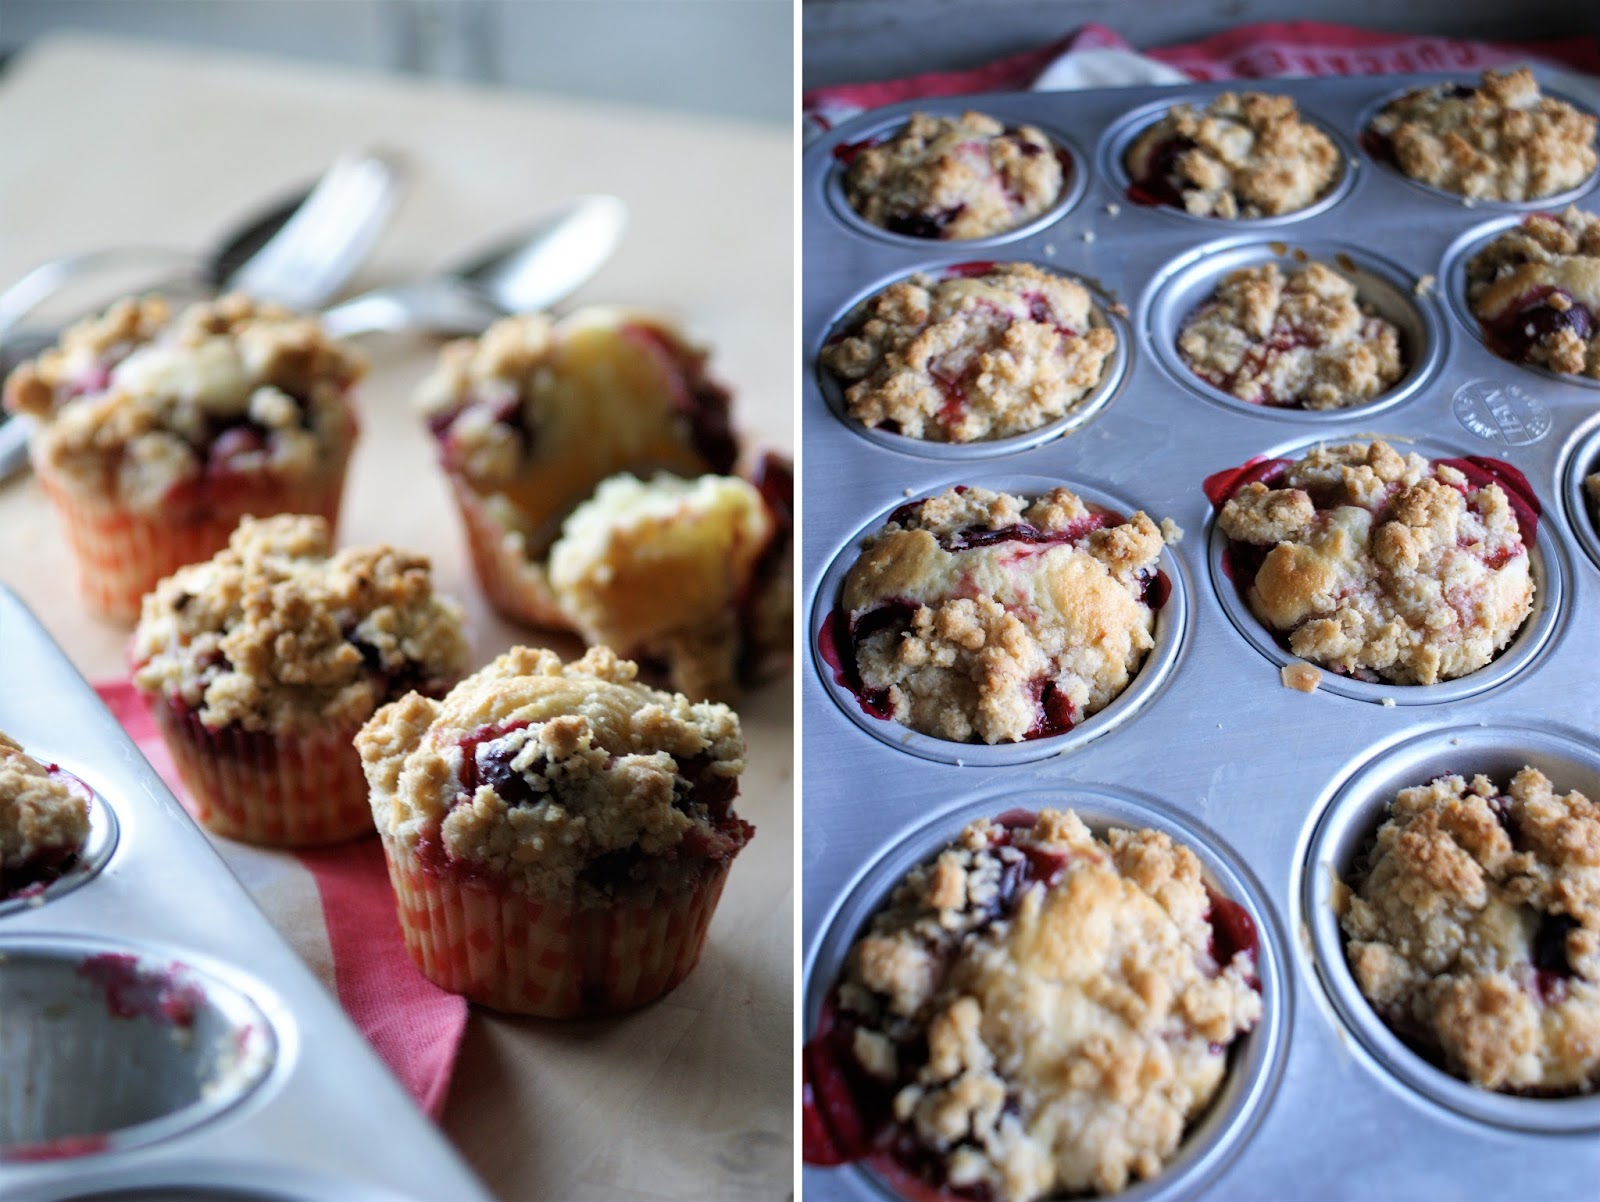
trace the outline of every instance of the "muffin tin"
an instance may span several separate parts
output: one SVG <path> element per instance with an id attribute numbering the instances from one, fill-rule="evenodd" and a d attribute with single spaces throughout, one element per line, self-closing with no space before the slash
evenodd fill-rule
<path id="1" fill-rule="evenodd" d="M 0 908 L 0 1194 L 10 1202 L 200 1198 L 308 1202 L 333 1197 L 374 1202 L 487 1202 L 488 1197 L 433 1125 L 418 1110 L 331 998 L 260 913 L 156 774 L 34 618 L 10 592 L 0 587 L 0 726 L 37 759 L 58 764 L 92 789 L 90 850 L 74 871 L 37 895 L 13 899 Z"/>
<path id="2" fill-rule="evenodd" d="M 1328 900 L 1332 876 L 1376 826 L 1384 795 L 1450 768 L 1539 766 L 1562 788 L 1600 789 L 1600 694 L 1591 681 L 1600 650 L 1600 552 L 1581 478 L 1600 462 L 1600 425 L 1593 386 L 1495 358 L 1450 292 L 1462 252 L 1529 206 L 1470 205 L 1415 186 L 1358 150 L 1364 120 L 1399 88 L 1462 75 L 1280 81 L 1255 86 L 1290 94 L 1348 155 L 1348 169 L 1326 203 L 1268 223 L 1201 220 L 1132 203 L 1117 158 L 1140 126 L 1180 99 L 1204 103 L 1228 84 L 966 97 L 880 109 L 817 140 L 803 159 L 803 543 L 802 547 L 804 847 L 802 1039 L 813 1030 L 849 945 L 900 874 L 954 836 L 969 817 L 1017 807 L 1074 806 L 1093 821 L 1169 828 L 1192 844 L 1216 886 L 1256 917 L 1276 979 L 1264 973 L 1264 1020 L 1235 1046 L 1229 1084 L 1166 1173 L 1119 1196 L 1131 1199 L 1190 1197 L 1202 1189 L 1225 1198 L 1591 1197 L 1600 1166 L 1600 1113 L 1593 1098 L 1547 1101 L 1486 1095 L 1428 1065 L 1387 1032 L 1353 988 Z M 1180 524 L 1186 535 L 1163 563 L 1183 608 L 1136 681 L 1137 703 L 1090 735 L 1095 718 L 1054 745 L 996 749 L 943 743 L 863 714 L 820 656 L 817 637 L 862 538 L 899 504 L 961 482 L 998 488 L 1021 479 L 1055 481 Z M 1309 696 L 1280 683 L 1281 651 L 1224 577 L 1205 477 L 1254 458 L 1376 436 L 1435 455 L 1502 458 L 1526 474 L 1543 507 L 1534 559 L 1540 593 L 1533 617 L 1493 665 L 1458 682 L 1426 687 L 1372 686 L 1326 673 Z M 877 283 L 973 260 L 1027 260 L 1081 279 L 1103 304 L 1121 303 L 1131 335 L 1121 381 L 1098 409 L 1065 434 L 965 449 L 861 437 L 827 401 L 816 357 L 840 319 Z M 1221 398 L 1160 345 L 1204 297 L 1204 283 L 1229 266 L 1331 250 L 1380 283 L 1370 300 L 1402 325 L 1409 375 L 1375 404 L 1329 414 L 1253 407 Z M 912 110 L 980 112 L 1069 134 L 1084 192 L 1048 221 L 977 245 L 872 236 L 837 212 L 834 147 L 888 129 Z M 805 1197 L 861 1202 L 899 1197 L 867 1167 L 804 1168 Z M 1576 203 L 1595 208 L 1593 176 Z"/>

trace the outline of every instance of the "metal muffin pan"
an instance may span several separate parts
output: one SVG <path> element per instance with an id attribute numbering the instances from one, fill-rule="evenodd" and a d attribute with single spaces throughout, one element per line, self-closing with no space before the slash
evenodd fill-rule
<path id="1" fill-rule="evenodd" d="M 814 142 L 802 164 L 803 344 L 813 359 L 802 366 L 804 528 L 800 587 L 814 653 L 802 657 L 804 1037 L 838 968 L 840 930 L 858 929 L 871 907 L 850 909 L 867 875 L 927 829 L 949 834 L 974 800 L 1034 795 L 1134 797 L 1192 827 L 1198 854 L 1222 846 L 1258 883 L 1267 925 L 1290 933 L 1283 950 L 1284 996 L 1314 1000 L 1282 1011 L 1282 1075 L 1245 1126 L 1216 1134 L 1208 1114 L 1189 1136 L 1217 1157 L 1212 1178 L 1177 1182 L 1178 1164 L 1148 1187 L 1153 1192 L 1245 1200 L 1464 1197 L 1590 1199 L 1600 1170 L 1600 1144 L 1585 1120 L 1503 1121 L 1500 1102 L 1565 1105 L 1486 1096 L 1484 1113 L 1442 1102 L 1411 1079 L 1443 1076 L 1401 1045 L 1404 1071 L 1374 1055 L 1329 999 L 1312 931 L 1306 855 L 1331 798 L 1358 768 L 1407 740 L 1434 731 L 1487 729 L 1487 745 L 1513 758 L 1533 753 L 1518 731 L 1599 729 L 1600 545 L 1573 491 L 1600 457 L 1600 427 L 1592 388 L 1502 360 L 1443 318 L 1450 248 L 1484 221 L 1485 212 L 1412 186 L 1356 149 L 1365 115 L 1402 86 L 1471 76 L 1441 75 L 1236 83 L 1288 93 L 1351 154 L 1348 190 L 1316 211 L 1270 226 L 1179 218 L 1132 203 L 1107 156 L 1132 125 L 1178 99 L 1203 101 L 1229 84 L 966 97 L 884 109 Z M 815 656 L 815 621 L 836 595 L 836 559 L 894 503 L 959 482 L 987 484 L 1010 476 L 1089 484 L 1181 526 L 1187 536 L 1170 550 L 1188 587 L 1186 629 L 1162 686 L 1112 732 L 1044 759 L 992 765 L 929 759 L 868 733 L 835 694 L 831 675 Z M 1003 254 L 1076 276 L 1133 312 L 1127 369 L 1113 403 L 1072 433 L 998 457 L 958 464 L 861 438 L 837 419 L 820 389 L 814 355 L 840 314 L 872 285 L 927 265 L 933 252 L 864 236 L 836 214 L 826 195 L 834 147 L 920 107 L 940 113 L 972 109 L 1066 131 L 1097 150 L 1083 199 L 1056 223 L 1006 242 Z M 1503 459 L 1526 474 L 1543 508 L 1536 561 L 1543 560 L 1539 615 L 1477 682 L 1415 690 L 1423 704 L 1374 705 L 1384 695 L 1410 700 L 1398 686 L 1366 699 L 1330 676 L 1309 696 L 1281 686 L 1278 662 L 1244 636 L 1211 572 L 1213 512 L 1201 488 L 1206 476 L 1263 454 L 1379 435 L 1427 448 Z M 1186 266 L 1202 271 L 1196 250 L 1277 241 L 1293 247 L 1356 245 L 1400 292 L 1432 274 L 1435 295 L 1411 298 L 1438 345 L 1438 363 L 1399 401 L 1308 421 L 1298 412 L 1205 402 L 1199 389 L 1175 376 L 1153 341 L 1156 284 Z M 867 1171 L 806 1167 L 806 1198 L 881 1202 L 882 1189 Z M 979 257 L 949 246 L 948 261 Z"/>
<path id="2" fill-rule="evenodd" d="M 1125 374 L 1129 356 L 1130 327 L 1091 282 L 1080 280 L 1090 291 L 1090 327 L 1111 328 L 1118 343 L 1104 363 L 1100 381 L 1063 415 L 1031 431 L 1001 438 L 960 443 L 947 443 L 911 437 L 861 423 L 849 414 L 845 397 L 846 384 L 820 363 L 820 351 L 859 322 L 864 304 L 884 289 L 914 274 L 923 273 L 938 278 L 966 260 L 959 259 L 915 268 L 871 284 L 844 306 L 811 353 L 818 385 L 836 420 L 860 437 L 888 449 L 935 459 L 960 461 L 999 457 L 1035 447 L 1072 432 L 1093 419 L 1113 398 Z M 1035 261 L 1034 265 L 1060 273 L 1054 265 Z"/>
<path id="3" fill-rule="evenodd" d="M 0 730 L 85 783 L 95 794 L 89 871 L 0 912 L 0 1196 L 11 1202 L 157 1197 L 487 1202 L 488 1196 L 428 1119 L 422 1115 L 332 999 L 255 906 L 108 711 L 14 594 L 0 587 Z"/>
<path id="4" fill-rule="evenodd" d="M 1170 1171 L 1157 1180 L 1135 1185 L 1117 1197 L 1135 1202 L 1187 1196 L 1217 1174 L 1248 1136 L 1277 1085 L 1283 1064 L 1283 1043 L 1293 1005 L 1283 969 L 1287 946 L 1285 935 L 1263 902 L 1261 886 L 1244 866 L 1211 835 L 1180 814 L 1132 791 L 1066 783 L 1053 789 L 991 791 L 933 815 L 870 864 L 840 894 L 821 941 L 807 963 L 805 1011 L 808 1027 L 822 1010 L 851 945 L 908 871 L 932 859 L 956 837 L 966 823 L 1012 810 L 1073 809 L 1099 837 L 1111 828 L 1162 830 L 1194 850 L 1212 889 L 1241 905 L 1256 923 L 1259 945 L 1257 970 L 1262 986 L 1262 1020 L 1230 1048 L 1230 1071 L 1215 1099 L 1184 1144 Z M 898 1196 L 868 1165 L 849 1165 L 842 1170 L 873 1198 L 894 1199 Z"/>

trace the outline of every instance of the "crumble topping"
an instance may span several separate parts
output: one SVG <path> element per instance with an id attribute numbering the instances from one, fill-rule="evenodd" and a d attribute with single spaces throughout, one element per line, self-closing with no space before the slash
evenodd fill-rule
<path id="1" fill-rule="evenodd" d="M 1322 672 L 1306 663 L 1291 663 L 1283 666 L 1280 670 L 1280 680 L 1284 687 L 1305 693 L 1314 693 L 1321 684 Z"/>
<path id="2" fill-rule="evenodd" d="M 1383 108 L 1369 127 L 1379 150 L 1405 174 L 1425 184 L 1475 200 L 1525 201 L 1566 191 L 1581 184 L 1596 168 L 1596 119 L 1561 100 L 1544 96 L 1530 69 L 1523 67 L 1507 71 L 1486 70 L 1477 88 L 1446 82 L 1413 89 Z"/>
<path id="3" fill-rule="evenodd" d="M 36 879 L 43 879 L 77 855 L 89 833 L 88 797 L 65 776 L 28 756 L 20 744 L 0 731 L 0 898 Z"/>
<path id="4" fill-rule="evenodd" d="M 229 477 L 270 478 L 299 483 L 341 472 L 356 430 L 346 393 L 365 372 L 365 362 L 355 351 L 325 337 L 317 320 L 235 294 L 173 313 L 160 297 L 120 300 L 103 315 L 69 327 L 58 346 L 19 366 L 5 383 L 6 408 L 39 418 L 32 451 L 37 462 L 50 465 L 79 496 L 111 502 L 136 513 L 171 515 L 185 505 L 202 504 L 208 490 L 225 486 Z"/>
<path id="5" fill-rule="evenodd" d="M 1429 684 L 1477 671 L 1510 642 L 1533 608 L 1534 585 L 1519 515 L 1503 488 L 1485 474 L 1470 479 L 1461 467 L 1399 452 L 1383 441 L 1316 448 L 1268 483 L 1249 482 L 1222 506 L 1218 522 L 1229 540 L 1233 576 L 1255 615 L 1270 629 L 1285 637 L 1292 653 L 1343 674 L 1401 684 Z"/>
<path id="6" fill-rule="evenodd" d="M 1228 949 L 1212 925 L 1213 903 L 1194 853 L 1158 831 L 1113 829 L 1098 839 L 1072 811 L 1043 810 L 1029 826 L 978 819 L 931 862 L 912 869 L 851 951 L 835 994 L 836 1009 L 853 1032 L 846 1054 L 892 1098 L 892 1115 L 948 1185 L 1015 1202 L 1092 1191 L 1111 1192 L 1158 1173 L 1180 1144 L 1187 1123 L 1205 1109 L 1226 1076 L 1228 1044 L 1255 1026 L 1261 1014 L 1253 946 Z"/>
<path id="7" fill-rule="evenodd" d="M 745 755 L 738 717 L 723 704 L 699 703 L 638 684 L 635 665 L 598 646 L 568 665 L 549 651 L 516 647 L 462 682 L 439 702 L 413 693 L 377 712 L 357 737 L 378 830 L 417 854 L 431 870 L 489 877 L 524 895 L 599 906 L 621 889 L 645 893 L 691 884 L 708 865 L 732 859 L 753 831 L 731 812 Z"/>
<path id="8" fill-rule="evenodd" d="M 847 386 L 844 393 L 848 415 L 868 426 L 938 442 L 966 442 L 1024 433 L 1063 416 L 1099 384 L 1106 360 L 1116 348 L 1116 335 L 1107 326 L 1091 324 L 1091 296 L 1080 284 L 1026 263 L 972 264 L 942 279 L 919 273 L 892 285 L 870 299 L 850 330 L 823 349 L 820 362 Z"/>
<path id="9" fill-rule="evenodd" d="M 1405 371 L 1397 326 L 1359 304 L 1355 283 L 1329 265 L 1313 261 L 1285 275 L 1275 262 L 1238 269 L 1223 277 L 1212 299 L 1192 315 L 1179 334 L 1178 348 L 1186 364 L 1207 383 L 1242 400 L 1263 405 L 1324 410 L 1351 407 L 1373 399 L 1397 383 Z"/>
<path id="10" fill-rule="evenodd" d="M 1587 1092 L 1600 1083 L 1600 809 L 1577 790 L 1561 796 L 1543 773 L 1525 766 L 1503 791 L 1490 777 L 1450 775 L 1400 791 L 1339 905 L 1350 965 L 1361 990 L 1391 1028 L 1455 1074 L 1488 1089 L 1549 1095 Z"/>
<path id="11" fill-rule="evenodd" d="M 757 487 L 739 478 L 708 475 L 689 481 L 661 474 L 647 483 L 627 474 L 612 477 L 570 515 L 549 557 L 549 578 L 558 602 L 588 643 L 609 645 L 627 656 L 665 661 L 674 687 L 694 697 L 726 695 L 734 689 L 747 639 L 746 610 L 755 590 L 788 589 L 788 577 L 779 573 L 760 580 L 759 568 L 777 530 L 774 516 Z M 787 621 L 781 638 L 788 643 Z"/>
<path id="12" fill-rule="evenodd" d="M 889 139 L 868 146 L 840 148 L 851 161 L 843 183 L 849 203 L 871 224 L 912 237 L 958 240 L 988 237 L 1028 223 L 1054 205 L 1063 188 L 1064 168 L 1049 137 L 1033 126 L 1007 127 L 988 115 L 970 111 L 957 118 L 914 112 L 904 127 Z"/>
<path id="13" fill-rule="evenodd" d="M 1562 214 L 1538 213 L 1528 215 L 1519 225 L 1503 232 L 1472 257 L 1467 266 L 1467 298 L 1491 348 L 1502 356 L 1555 371 L 1600 378 L 1600 217 L 1569 205 Z"/>
<path id="14" fill-rule="evenodd" d="M 1126 688 L 1152 646 L 1157 602 L 1149 595 L 1164 542 L 1182 537 L 1174 525 L 1159 526 L 1141 510 L 1127 520 L 1092 509 L 1064 486 L 1036 499 L 959 486 L 896 511 L 882 530 L 868 538 L 845 579 L 836 621 L 843 624 L 838 648 L 844 673 L 863 699 L 905 726 L 942 739 L 999 743 L 1063 732 L 1107 706 Z"/>
<path id="15" fill-rule="evenodd" d="M 263 520 L 246 519 L 214 559 L 182 568 L 147 595 L 130 650 L 136 686 L 192 710 L 209 729 L 230 726 L 273 733 L 361 724 L 384 702 L 412 689 L 441 692 L 465 671 L 469 655 L 458 604 L 434 595 L 428 559 L 386 546 L 333 550 L 327 523 L 313 516 L 281 516 Z"/>
<path id="16" fill-rule="evenodd" d="M 1137 137 L 1127 152 L 1125 164 L 1132 182 L 1155 202 L 1175 206 L 1197 216 L 1252 219 L 1292 213 L 1311 205 L 1335 185 L 1342 167 L 1342 155 L 1324 133 L 1300 117 L 1293 98 L 1276 94 L 1224 92 L 1203 109 L 1179 103 Z"/>
<path id="17" fill-rule="evenodd" d="M 729 393 L 705 372 L 706 351 L 692 344 L 666 319 L 627 309 L 591 306 L 557 320 L 540 313 L 499 320 L 479 338 L 449 342 L 417 394 L 448 471 L 484 496 L 531 560 L 542 560 L 571 509 L 590 495 L 602 480 L 621 472 L 669 472 L 682 476 L 729 472 L 738 456 L 728 420 Z"/>

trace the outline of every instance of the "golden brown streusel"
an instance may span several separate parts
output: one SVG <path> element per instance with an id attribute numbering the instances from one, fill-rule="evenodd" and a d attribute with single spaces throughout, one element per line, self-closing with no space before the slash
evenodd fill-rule
<path id="1" fill-rule="evenodd" d="M 1326 194 L 1339 178 L 1343 159 L 1338 149 L 1317 127 L 1301 118 L 1291 97 L 1273 94 L 1223 92 L 1203 109 L 1179 103 L 1137 137 L 1126 154 L 1125 165 L 1132 182 L 1162 202 L 1179 205 L 1191 214 L 1231 219 L 1275 216 L 1302 210 Z"/>
<path id="2" fill-rule="evenodd" d="M 282 516 L 242 522 L 226 549 L 210 560 L 181 569 L 147 596 L 130 652 L 139 689 L 195 712 L 206 727 L 282 733 L 361 724 L 380 705 L 409 688 L 442 691 L 464 672 L 469 656 L 459 605 L 434 595 L 428 559 L 386 546 L 333 550 L 326 522 L 311 516 Z"/>
<path id="3" fill-rule="evenodd" d="M 1545 774 L 1525 766 L 1504 791 L 1488 776 L 1449 775 L 1399 793 L 1348 888 L 1337 895 L 1350 965 L 1360 988 L 1386 1023 L 1455 1073 L 1487 1089 L 1549 1093 L 1587 1092 L 1600 1084 L 1600 808 L 1580 793 L 1559 794 Z"/>
<path id="4" fill-rule="evenodd" d="M 1064 171 L 1049 137 L 1031 125 L 1008 128 L 990 116 L 970 111 L 957 118 L 916 112 L 892 138 L 857 149 L 843 180 L 849 203 L 871 224 L 914 237 L 966 240 L 999 234 L 1029 222 L 1054 205 L 1063 187 Z"/>
<path id="5" fill-rule="evenodd" d="M 1496 237 L 1467 263 L 1467 297 L 1473 314 L 1479 319 L 1490 347 L 1505 356 L 1559 372 L 1600 378 L 1600 231 L 1600 217 L 1569 206 L 1562 214 L 1536 213 Z"/>
<path id="6" fill-rule="evenodd" d="M 846 575 L 839 604 L 850 635 L 840 653 L 850 658 L 864 690 L 884 697 L 895 721 L 941 739 L 995 743 L 1022 740 L 1032 733 L 1065 729 L 1104 708 L 1126 688 L 1154 642 L 1154 612 L 1144 596 L 1165 542 L 1182 536 L 1173 526 L 1158 527 L 1142 510 L 1123 523 L 1095 512 L 1064 486 L 1034 500 L 975 487 L 960 487 L 904 507 L 863 544 L 862 554 Z"/>
<path id="7" fill-rule="evenodd" d="M 822 350 L 821 363 L 844 383 L 848 415 L 866 425 L 932 441 L 966 442 L 1026 433 L 1064 415 L 1098 385 L 1117 338 L 1109 327 L 1092 324 L 1090 294 L 1079 284 L 1026 263 L 994 264 L 978 274 L 960 274 L 938 279 L 919 273 L 872 296 L 850 329 Z"/>
<path id="8" fill-rule="evenodd" d="M 599 646 L 566 666 L 553 652 L 516 647 L 463 681 L 440 702 L 413 694 L 378 711 L 356 739 L 369 783 L 378 831 L 430 863 L 430 846 L 467 874 L 486 874 L 523 895 L 600 905 L 619 882 L 596 881 L 588 870 L 608 857 L 637 856 L 626 885 L 641 893 L 684 886 L 709 859 L 731 857 L 749 836 L 749 829 L 725 810 L 744 765 L 739 718 L 723 704 L 698 703 L 639 684 L 634 664 Z"/>
<path id="9" fill-rule="evenodd" d="M 317 320 L 234 294 L 209 303 L 192 305 L 174 316 L 161 298 L 119 301 L 103 315 L 68 328 L 59 345 L 16 369 L 5 383 L 5 406 L 40 419 L 31 453 L 81 498 L 112 501 L 130 512 L 179 517 L 187 504 L 202 505 L 215 476 L 267 478 L 297 486 L 341 474 L 356 428 L 346 393 L 365 372 L 365 360 L 355 351 L 326 337 Z"/>
<path id="10" fill-rule="evenodd" d="M 0 898 L 12 888 L 11 882 L 25 881 L 61 865 L 79 852 L 90 830 L 86 792 L 28 755 L 19 743 L 0 731 Z"/>
<path id="11" fill-rule="evenodd" d="M 1563 101 L 1543 95 L 1530 69 L 1526 67 L 1505 71 L 1486 70 L 1477 88 L 1447 82 L 1413 89 L 1383 108 L 1369 127 L 1402 172 L 1420 182 L 1472 199 L 1504 201 L 1531 200 L 1576 188 L 1596 167 L 1596 119 Z"/>
<path id="12" fill-rule="evenodd" d="M 1287 636 L 1292 653 L 1339 672 L 1405 684 L 1429 684 L 1477 671 L 1510 642 L 1532 610 L 1534 584 L 1516 512 L 1499 483 L 1475 483 L 1454 466 L 1399 452 L 1382 440 L 1317 448 L 1286 468 L 1271 484 L 1249 483 L 1223 505 L 1218 522 L 1229 539 L 1266 550 L 1252 579 L 1243 582 L 1249 607 L 1269 629 Z"/>
<path id="13" fill-rule="evenodd" d="M 1178 350 L 1189 367 L 1209 384 L 1250 403 L 1321 410 L 1351 407 L 1371 400 L 1395 384 L 1404 372 L 1398 328 L 1359 303 L 1355 284 L 1331 266 L 1314 260 L 1285 275 L 1275 262 L 1241 268 L 1223 276 L 1212 299 L 1189 318 L 1178 336 Z"/>
<path id="14" fill-rule="evenodd" d="M 1253 949 L 1239 949 L 1222 965 L 1213 956 L 1212 903 L 1195 854 L 1159 831 L 1113 829 L 1098 839 L 1072 811 L 1044 810 L 1030 827 L 975 820 L 933 861 L 911 871 L 851 951 L 835 995 L 837 1010 L 854 1029 L 851 1050 L 858 1064 L 893 1093 L 892 1116 L 933 1160 L 951 1187 L 986 1191 L 1007 1202 L 1116 1190 L 1158 1174 L 1179 1147 L 1187 1123 L 1205 1109 L 1226 1075 L 1228 1045 L 1255 1026 L 1261 1014 Z"/>

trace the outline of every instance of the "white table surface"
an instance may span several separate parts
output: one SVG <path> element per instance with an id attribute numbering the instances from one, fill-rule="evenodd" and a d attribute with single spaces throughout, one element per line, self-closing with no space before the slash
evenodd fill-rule
<path id="1" fill-rule="evenodd" d="M 73 38 L 40 43 L 0 77 L 0 285 L 50 256 L 124 242 L 201 248 L 262 202 L 314 177 L 343 149 L 378 145 L 403 153 L 410 169 L 406 200 L 353 288 L 398 281 L 438 266 L 583 192 L 612 191 L 629 201 L 634 221 L 618 255 L 576 299 L 639 304 L 673 314 L 714 347 L 713 366 L 734 387 L 738 421 L 763 446 L 792 447 L 792 267 L 793 155 L 790 137 L 771 128 L 542 97 L 438 86 L 139 43 Z M 751 751 L 739 809 L 759 830 L 735 866 L 699 968 L 673 996 L 631 1017 L 569 1024 L 509 1019 L 473 1009 L 442 1125 L 487 1184 L 506 1200 L 782 1199 L 792 1180 L 793 789 L 792 680 L 781 679 L 739 705 Z M 363 420 L 339 532 L 345 544 L 387 541 L 429 553 L 440 586 L 466 603 L 480 660 L 529 635 L 494 619 L 478 594 L 446 487 L 407 397 L 436 350 L 423 338 L 368 338 L 373 370 L 357 398 Z M 91 680 L 121 673 L 126 632 L 87 616 L 76 598 L 72 558 L 38 486 L 26 476 L 0 487 L 0 576 L 20 594 Z M 224 855 L 298 949 L 328 979 L 328 954 L 315 922 L 315 892 L 290 858 L 225 846 Z"/>

